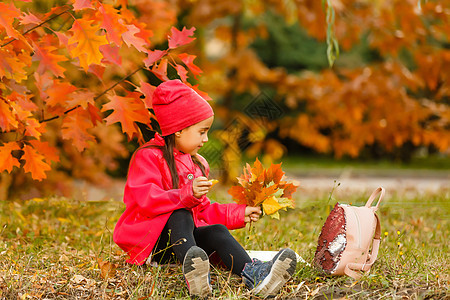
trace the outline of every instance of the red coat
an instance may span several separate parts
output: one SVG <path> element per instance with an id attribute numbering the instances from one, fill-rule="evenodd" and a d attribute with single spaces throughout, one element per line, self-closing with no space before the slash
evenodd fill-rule
<path id="1" fill-rule="evenodd" d="M 113 239 L 118 246 L 128 253 L 130 257 L 127 262 L 139 265 L 144 263 L 152 251 L 169 217 L 174 210 L 185 208 L 192 212 L 193 218 L 196 227 L 214 224 L 224 224 L 229 230 L 245 227 L 245 205 L 239 205 L 235 203 L 222 204 L 210 202 L 206 195 L 198 199 L 193 196 L 192 181 L 187 176 L 192 173 L 194 177 L 203 176 L 200 169 L 192 160 L 190 154 L 184 154 L 175 149 L 174 156 L 179 177 L 179 189 L 172 189 L 172 184 L 170 172 L 161 150 L 154 148 L 142 148 L 136 152 L 129 169 L 128 176 L 124 192 L 124 201 L 126 208 L 116 225 L 114 231 Z M 164 145 L 164 141 L 161 136 L 157 136 L 145 145 Z M 209 166 L 203 157 L 197 155 L 205 167 L 207 176 L 209 172 Z"/>

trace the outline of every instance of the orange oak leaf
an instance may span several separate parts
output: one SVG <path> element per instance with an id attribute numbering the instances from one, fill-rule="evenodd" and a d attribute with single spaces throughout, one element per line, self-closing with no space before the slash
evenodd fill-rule
<path id="1" fill-rule="evenodd" d="M 17 128 L 18 124 L 18 122 L 13 114 L 10 105 L 5 101 L 7 100 L 0 97 L 0 129 L 7 132 L 15 128 Z"/>
<path id="2" fill-rule="evenodd" d="M 70 31 L 73 32 L 73 36 L 68 41 L 69 45 L 76 44 L 76 46 L 72 49 L 70 51 L 71 56 L 75 58 L 78 57 L 82 68 L 83 68 L 86 72 L 91 64 L 100 64 L 103 56 L 99 48 L 103 45 L 108 44 L 108 42 L 105 35 L 96 35 L 100 30 L 100 26 L 97 24 L 93 24 L 95 20 L 76 19 L 74 22 Z"/>
<path id="3" fill-rule="evenodd" d="M 129 97 L 125 97 L 114 95 L 109 102 L 104 105 L 103 106 L 101 111 L 104 112 L 109 110 L 113 110 L 111 114 L 105 118 L 106 125 L 110 125 L 116 123 L 120 123 L 122 127 L 122 132 L 127 134 L 129 140 L 131 140 L 134 136 L 138 136 L 139 134 L 138 128 L 135 122 L 138 122 L 146 124 L 150 122 L 150 115 L 144 104 L 140 98 L 139 99 L 140 93 L 129 93 Z"/>
<path id="4" fill-rule="evenodd" d="M 33 118 L 26 118 L 23 123 L 25 124 L 25 136 L 29 136 L 33 137 L 38 138 L 44 133 L 46 125 L 46 123 L 40 123 L 37 119 Z"/>
<path id="5" fill-rule="evenodd" d="M 101 114 L 100 109 L 95 106 L 95 105 L 88 103 L 88 105 L 87 110 L 91 119 L 91 121 L 94 125 L 99 124 L 101 124 L 103 119 L 102 118 Z"/>
<path id="6" fill-rule="evenodd" d="M 15 7 L 13 3 L 5 4 L 7 3 L 0 2 L 0 27 L 2 27 L 6 30 L 6 34 L 10 37 L 18 39 L 20 38 L 20 33 L 13 27 L 14 21 L 15 18 L 19 18 L 20 16 L 20 10 L 19 10 Z"/>
<path id="7" fill-rule="evenodd" d="M 44 100 L 48 97 L 47 93 L 47 89 L 51 86 L 52 86 L 54 82 L 53 77 L 49 73 L 45 73 L 41 75 L 40 74 L 36 72 L 33 77 L 34 77 L 35 81 L 35 85 L 38 91 L 39 91 L 39 95 L 40 99 Z"/>
<path id="8" fill-rule="evenodd" d="M 32 58 L 33 61 L 38 61 L 39 63 L 38 67 L 36 71 L 41 74 L 48 70 L 52 72 L 55 76 L 60 77 L 64 77 L 63 73 L 65 69 L 61 65 L 57 64 L 61 62 L 67 61 L 67 58 L 63 55 L 56 53 L 59 49 L 51 45 L 47 46 L 39 47 L 37 44 L 33 43 L 34 54 Z"/>
<path id="9" fill-rule="evenodd" d="M 95 142 L 94 136 L 87 131 L 93 127 L 89 113 L 85 110 L 80 107 L 67 114 L 63 121 L 62 128 L 61 130 L 63 139 L 71 140 L 73 144 L 80 153 L 87 147 L 89 142 Z"/>
<path id="10" fill-rule="evenodd" d="M 193 62 L 196 57 L 195 55 L 189 55 L 185 53 L 181 53 L 183 54 L 179 54 L 178 56 L 182 61 L 189 69 L 194 75 L 195 77 L 203 72 L 200 68 L 193 63 Z"/>
<path id="11" fill-rule="evenodd" d="M 31 64 L 31 57 L 24 52 L 14 55 L 14 50 L 9 48 L 8 46 L 0 48 L 0 78 L 4 77 L 8 79 L 14 79 L 18 83 L 28 78 L 27 73 L 28 72 L 24 69 Z"/>
<path id="12" fill-rule="evenodd" d="M 31 140 L 27 142 L 32 145 L 34 149 L 35 149 L 40 153 L 44 155 L 47 162 L 54 161 L 54 162 L 58 162 L 60 161 L 59 156 L 59 152 L 57 148 L 50 145 L 48 142 L 44 141 L 35 140 Z"/>
<path id="13" fill-rule="evenodd" d="M 113 43 L 117 46 L 122 46 L 122 41 L 121 37 L 128 29 L 123 23 L 118 12 L 112 5 L 104 4 L 100 4 L 98 9 L 98 13 L 101 20 L 101 28 L 106 30 L 106 35 L 109 41 Z"/>
<path id="14" fill-rule="evenodd" d="M 69 98 L 69 97 L 77 88 L 68 82 L 61 81 L 57 80 L 55 80 L 53 85 L 51 86 L 47 89 L 46 93 L 48 97 L 45 101 L 47 105 L 52 106 L 65 105 L 65 104 Z"/>
<path id="15" fill-rule="evenodd" d="M 88 109 L 88 104 L 94 104 L 95 100 L 94 102 L 95 95 L 94 93 L 86 90 L 78 90 L 68 95 L 68 101 L 66 102 L 69 107 L 73 107 L 80 106 L 84 109 Z"/>
<path id="16" fill-rule="evenodd" d="M 40 181 L 46 177 L 45 172 L 51 170 L 51 168 L 44 160 L 44 156 L 36 151 L 32 146 L 26 145 L 23 148 L 24 153 L 21 159 L 26 161 L 23 167 L 25 172 L 29 172 L 34 180 Z"/>
<path id="17" fill-rule="evenodd" d="M 127 45 L 129 47 L 134 46 L 138 51 L 143 52 L 147 52 L 147 49 L 143 46 L 147 46 L 147 42 L 143 39 L 135 35 L 140 32 L 140 29 L 133 24 L 130 25 L 126 25 L 127 31 L 122 34 L 122 37 L 124 41 Z"/>
<path id="18" fill-rule="evenodd" d="M 187 44 L 191 42 L 196 39 L 194 37 L 190 37 L 194 34 L 195 28 L 194 26 L 190 29 L 186 29 L 186 27 L 184 27 L 180 32 L 177 28 L 173 27 L 171 29 L 171 36 L 169 36 L 169 49 L 171 49 L 179 47 Z"/>
<path id="19" fill-rule="evenodd" d="M 149 50 L 147 59 L 144 60 L 145 66 L 148 68 L 165 55 L 167 54 L 167 51 L 157 50 Z"/>
<path id="20" fill-rule="evenodd" d="M 20 149 L 19 145 L 15 142 L 8 142 L 0 146 L 0 172 L 2 172 L 5 170 L 9 173 L 12 171 L 13 167 L 20 167 L 20 163 L 19 162 L 16 158 L 12 156 L 11 152 L 15 150 L 20 150 Z"/>

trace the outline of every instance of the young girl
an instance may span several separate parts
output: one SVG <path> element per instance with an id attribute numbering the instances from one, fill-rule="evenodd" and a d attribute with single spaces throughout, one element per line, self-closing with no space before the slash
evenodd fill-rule
<path id="1" fill-rule="evenodd" d="M 270 262 L 262 262 L 251 258 L 230 233 L 229 229 L 243 228 L 247 222 L 258 220 L 261 214 L 261 208 L 231 203 L 227 204 L 211 203 L 207 196 L 212 184 L 208 179 L 209 167 L 205 159 L 196 152 L 208 141 L 207 133 L 212 124 L 214 113 L 208 102 L 192 89 L 179 80 L 170 80 L 159 85 L 155 90 L 153 96 L 153 108 L 163 136 L 158 134 L 135 152 L 131 160 L 124 194 L 125 211 L 118 221 L 114 231 L 114 240 L 130 257 L 127 262 L 138 265 L 153 261 L 160 263 L 166 263 L 174 257 L 181 263 L 190 294 L 203 297 L 211 293 L 209 270 L 209 255 L 215 252 L 229 270 L 242 277 L 245 284 L 256 294 L 263 296 L 276 295 L 283 285 L 295 273 L 296 261 L 295 253 L 289 249 L 283 249 Z"/>

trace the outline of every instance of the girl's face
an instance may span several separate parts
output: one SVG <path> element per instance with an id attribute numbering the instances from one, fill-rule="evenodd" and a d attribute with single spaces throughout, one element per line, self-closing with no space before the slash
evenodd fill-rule
<path id="1" fill-rule="evenodd" d="M 208 141 L 208 132 L 213 122 L 214 118 L 212 115 L 211 117 L 175 133 L 175 147 L 180 151 L 184 153 L 193 155 L 197 154 L 198 150 Z"/>

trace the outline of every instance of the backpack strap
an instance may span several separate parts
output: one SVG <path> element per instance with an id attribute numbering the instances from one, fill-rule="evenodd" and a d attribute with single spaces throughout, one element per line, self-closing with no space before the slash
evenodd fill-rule
<path id="1" fill-rule="evenodd" d="M 379 198 L 375 207 L 375 211 L 377 210 L 381 201 L 384 196 L 385 192 L 385 189 L 382 187 L 378 187 L 372 194 L 369 198 L 365 206 L 366 207 L 371 207 L 373 202 L 378 194 L 380 194 Z"/>
<path id="2" fill-rule="evenodd" d="M 361 278 L 362 276 L 359 271 L 363 271 L 365 272 L 369 271 L 376 259 L 378 254 L 381 238 L 381 229 L 379 217 L 375 214 L 376 220 L 376 227 L 372 245 L 372 250 L 368 257 L 368 261 L 364 264 L 356 263 L 348 263 L 345 268 L 344 273 L 349 276 L 357 280 Z"/>

